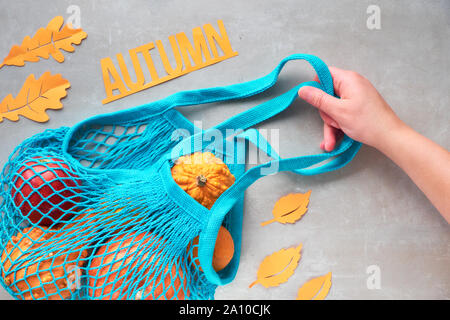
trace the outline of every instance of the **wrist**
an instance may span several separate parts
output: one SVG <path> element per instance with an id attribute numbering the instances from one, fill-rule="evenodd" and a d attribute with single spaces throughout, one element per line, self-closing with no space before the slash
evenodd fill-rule
<path id="1" fill-rule="evenodd" d="M 395 151 L 401 149 L 400 147 L 403 142 L 408 141 L 407 138 L 411 129 L 410 127 L 398 118 L 396 117 L 388 127 L 380 133 L 380 137 L 372 146 L 390 158 L 392 157 Z"/>

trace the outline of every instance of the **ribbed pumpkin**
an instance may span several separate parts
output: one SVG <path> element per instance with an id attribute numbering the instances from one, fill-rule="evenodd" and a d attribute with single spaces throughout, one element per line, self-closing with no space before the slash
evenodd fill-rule
<path id="1" fill-rule="evenodd" d="M 190 155 L 183 156 L 176 160 L 175 164 L 172 168 L 171 172 L 174 180 L 182 189 L 198 202 L 207 208 L 210 209 L 221 194 L 231 186 L 235 182 L 235 178 L 230 171 L 225 163 L 210 152 L 197 152 Z"/>
<path id="2" fill-rule="evenodd" d="M 49 229 L 46 227 L 26 228 L 11 238 L 2 254 L 1 260 L 3 267 L 1 275 L 6 285 L 10 287 L 12 291 L 21 294 L 25 300 L 44 299 L 54 300 L 69 299 L 77 287 L 77 282 L 81 276 L 81 268 L 84 264 L 89 253 L 80 246 L 73 248 L 66 249 L 59 247 L 71 234 L 71 232 L 65 234 L 64 239 L 59 238 L 62 230 Z M 72 283 L 66 280 L 70 279 Z"/>
<path id="3" fill-rule="evenodd" d="M 145 297 L 145 300 L 181 300 L 185 299 L 185 291 L 187 291 L 187 280 L 180 265 L 178 268 L 174 262 L 170 271 L 165 267 L 164 271 L 158 270 L 161 257 L 158 249 L 164 245 L 164 241 L 160 238 L 151 234 L 130 232 L 130 233 L 114 237 L 97 251 L 89 266 L 89 294 L 91 299 L 114 300 L 128 300 L 133 299 L 140 300 Z M 131 284 L 129 279 L 139 274 L 139 285 L 140 289 L 136 292 L 127 293 Z M 145 279 L 150 279 L 149 283 L 145 286 Z"/>

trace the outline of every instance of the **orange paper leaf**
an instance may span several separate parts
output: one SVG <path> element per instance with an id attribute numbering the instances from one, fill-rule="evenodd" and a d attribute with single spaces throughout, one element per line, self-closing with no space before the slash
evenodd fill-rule
<path id="1" fill-rule="evenodd" d="M 292 275 L 297 267 L 301 257 L 302 243 L 297 247 L 293 247 L 286 249 L 282 249 L 266 257 L 261 263 L 257 273 L 257 280 L 250 284 L 250 288 L 256 284 L 259 283 L 266 288 L 276 286 L 287 281 Z"/>
<path id="2" fill-rule="evenodd" d="M 315 278 L 305 283 L 298 291 L 297 300 L 324 300 L 327 295 L 331 286 L 331 281 L 332 273 L 330 272 L 323 276 Z"/>
<path id="3" fill-rule="evenodd" d="M 61 49 L 72 53 L 75 49 L 71 44 L 80 44 L 82 40 L 87 37 L 87 33 L 80 29 L 74 29 L 67 25 L 66 25 L 61 29 L 64 20 L 62 16 L 57 16 L 50 21 L 46 28 L 40 28 L 32 38 L 26 36 L 23 40 L 21 45 L 14 45 L 11 49 L 8 55 L 0 66 L 0 68 L 6 65 L 23 66 L 26 61 L 32 62 L 36 62 L 40 60 L 40 58 L 48 59 L 50 55 L 57 61 L 61 63 L 64 61 L 64 56 Z"/>
<path id="4" fill-rule="evenodd" d="M 70 83 L 59 74 L 53 75 L 49 72 L 45 72 L 40 78 L 36 80 L 33 74 L 29 76 L 15 99 L 11 94 L 6 96 L 0 104 L 0 123 L 5 118 L 14 121 L 19 120 L 19 114 L 32 120 L 39 122 L 46 122 L 49 118 L 45 111 L 48 109 L 61 109 L 63 106 L 60 100 L 67 95 L 66 90 L 70 87 Z"/>
<path id="5" fill-rule="evenodd" d="M 271 223 L 276 221 L 284 224 L 287 223 L 294 223 L 300 219 L 307 211 L 307 207 L 309 203 L 310 193 L 311 195 L 311 189 L 306 193 L 300 193 L 290 194 L 279 199 L 276 203 L 273 209 L 272 213 L 274 218 L 268 221 L 261 223 L 261 226 L 265 226 Z"/>

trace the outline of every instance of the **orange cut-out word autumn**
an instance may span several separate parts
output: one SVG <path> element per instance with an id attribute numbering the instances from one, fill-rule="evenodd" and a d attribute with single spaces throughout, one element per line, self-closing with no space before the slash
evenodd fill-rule
<path id="1" fill-rule="evenodd" d="M 274 217 L 273 219 L 266 221 L 261 223 L 261 226 L 265 226 L 276 221 L 277 222 L 285 224 L 288 223 L 294 223 L 297 221 L 307 212 L 311 190 L 305 193 L 301 193 L 289 194 L 279 199 L 274 206 L 272 213 Z"/>
<path id="2" fill-rule="evenodd" d="M 37 62 L 42 58 L 47 59 L 51 56 L 57 61 L 61 63 L 65 60 L 62 50 L 69 52 L 73 52 L 75 49 L 71 44 L 80 44 L 82 40 L 87 37 L 87 33 L 80 29 L 73 29 L 69 24 L 62 27 L 64 20 L 60 15 L 51 20 L 45 28 L 40 28 L 33 37 L 27 36 L 24 38 L 21 45 L 14 45 L 11 49 L 8 55 L 3 61 L 0 68 L 5 65 L 24 66 L 25 62 Z"/>
<path id="3" fill-rule="evenodd" d="M 297 296 L 297 300 L 323 300 L 327 296 L 331 286 L 331 281 L 332 273 L 330 272 L 323 276 L 317 277 L 312 279 L 304 284 L 299 290 Z"/>
<path id="4" fill-rule="evenodd" d="M 132 49 L 128 50 L 135 76 L 130 73 L 122 53 L 116 54 L 118 70 L 110 57 L 101 58 L 101 66 L 106 95 L 102 103 L 105 104 L 157 85 L 199 69 L 238 55 L 232 48 L 226 30 L 222 21 L 218 20 L 218 31 L 210 24 L 204 24 L 203 28 L 197 27 L 192 30 L 192 44 L 184 32 L 169 36 L 170 50 L 168 46 L 164 46 L 161 40 L 148 43 Z M 160 59 L 154 60 L 151 52 L 155 48 L 158 53 L 154 55 Z M 151 78 L 146 80 L 144 72 L 145 66 Z M 173 55 L 175 63 L 171 64 L 168 57 Z M 157 71 L 157 65 L 164 70 L 163 74 Z M 143 58 L 144 64 L 140 63 Z"/>
<path id="5" fill-rule="evenodd" d="M 45 122 L 49 120 L 49 116 L 44 112 L 48 109 L 61 109 L 64 105 L 59 101 L 68 94 L 66 90 L 70 87 L 70 83 L 59 74 L 53 75 L 49 72 L 46 72 L 37 80 L 32 73 L 27 79 L 15 99 L 11 94 L 6 96 L 0 104 L 0 123 L 5 118 L 14 121 L 18 121 L 20 115 L 32 120 L 39 122 Z"/>
<path id="6" fill-rule="evenodd" d="M 266 257 L 261 263 L 257 273 L 257 280 L 250 284 L 250 288 L 258 283 L 267 288 L 277 286 L 287 281 L 293 274 L 301 258 L 302 243 L 299 246 L 286 249 L 282 249 Z"/>

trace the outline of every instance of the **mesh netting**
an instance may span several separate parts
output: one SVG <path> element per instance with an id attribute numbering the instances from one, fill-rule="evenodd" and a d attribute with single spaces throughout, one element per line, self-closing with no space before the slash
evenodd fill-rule
<path id="1" fill-rule="evenodd" d="M 1 262 L 0 274 L 3 284 L 10 294 L 21 299 L 212 299 L 216 287 L 206 279 L 199 266 L 198 258 L 194 253 L 197 244 L 193 241 L 200 233 L 208 218 L 192 214 L 175 203 L 161 188 L 161 178 L 157 171 L 146 170 L 139 174 L 129 170 L 127 174 L 116 174 L 114 170 L 100 169 L 148 169 L 177 142 L 169 140 L 174 128 L 166 119 L 155 118 L 149 120 L 121 125 L 108 125 L 90 124 L 79 127 L 73 134 L 66 154 L 62 149 L 62 143 L 69 129 L 65 127 L 55 130 L 48 130 L 32 137 L 19 145 L 10 157 L 2 172 L 0 236 Z M 67 157 L 72 157 L 74 161 L 67 161 Z"/>
<path id="2" fill-rule="evenodd" d="M 147 168 L 157 160 L 164 153 L 177 143 L 171 140 L 171 133 L 177 129 L 163 117 L 156 117 L 145 121 L 136 121 L 123 124 L 102 125 L 94 124 L 80 128 L 73 135 L 69 149 L 69 153 L 75 158 L 84 166 L 89 168 L 112 169 L 138 169 Z"/>
<path id="3" fill-rule="evenodd" d="M 333 95 L 333 80 L 325 63 L 315 56 L 298 54 L 284 58 L 273 71 L 258 79 L 230 86 L 180 92 L 154 103 L 122 112 L 90 118 L 71 129 L 48 130 L 25 141 L 15 149 L 5 166 L 1 175 L 0 238 L 1 263 L 0 276 L 4 287 L 14 296 L 21 299 L 208 299 L 213 298 L 216 285 L 230 282 L 235 274 L 239 260 L 242 220 L 242 198 L 244 190 L 258 179 L 267 174 L 265 169 L 275 163 L 278 171 L 290 171 L 307 175 L 318 174 L 341 168 L 352 160 L 361 145 L 346 137 L 333 152 L 282 159 L 274 152 L 268 153 L 274 160 L 255 166 L 244 172 L 244 165 L 229 161 L 228 143 L 223 144 L 227 159 L 220 155 L 223 150 L 214 150 L 215 155 L 225 162 L 236 180 L 209 211 L 180 188 L 171 176 L 171 156 L 185 153 L 184 147 L 194 145 L 195 151 L 209 150 L 200 139 L 205 135 L 222 142 L 237 129 L 245 130 L 272 117 L 286 109 L 298 95 L 301 86 L 313 86 Z M 194 135 L 194 126 L 172 108 L 250 97 L 262 92 L 274 85 L 283 66 L 290 60 L 306 60 L 314 67 L 320 82 L 305 82 L 274 98 L 227 120 L 208 131 Z M 236 244 L 234 253 L 228 265 L 216 273 L 212 263 L 218 231 L 221 226 L 225 226 Z M 176 129 L 186 129 L 191 138 L 179 143 L 170 138 Z M 245 152 L 236 152 L 233 158 L 245 161 Z M 260 147 L 259 137 L 254 143 L 260 149 L 270 151 L 271 147 Z M 222 136 L 218 138 L 210 135 L 219 128 Z M 311 167 L 329 159 L 333 159 L 318 167 Z"/>

